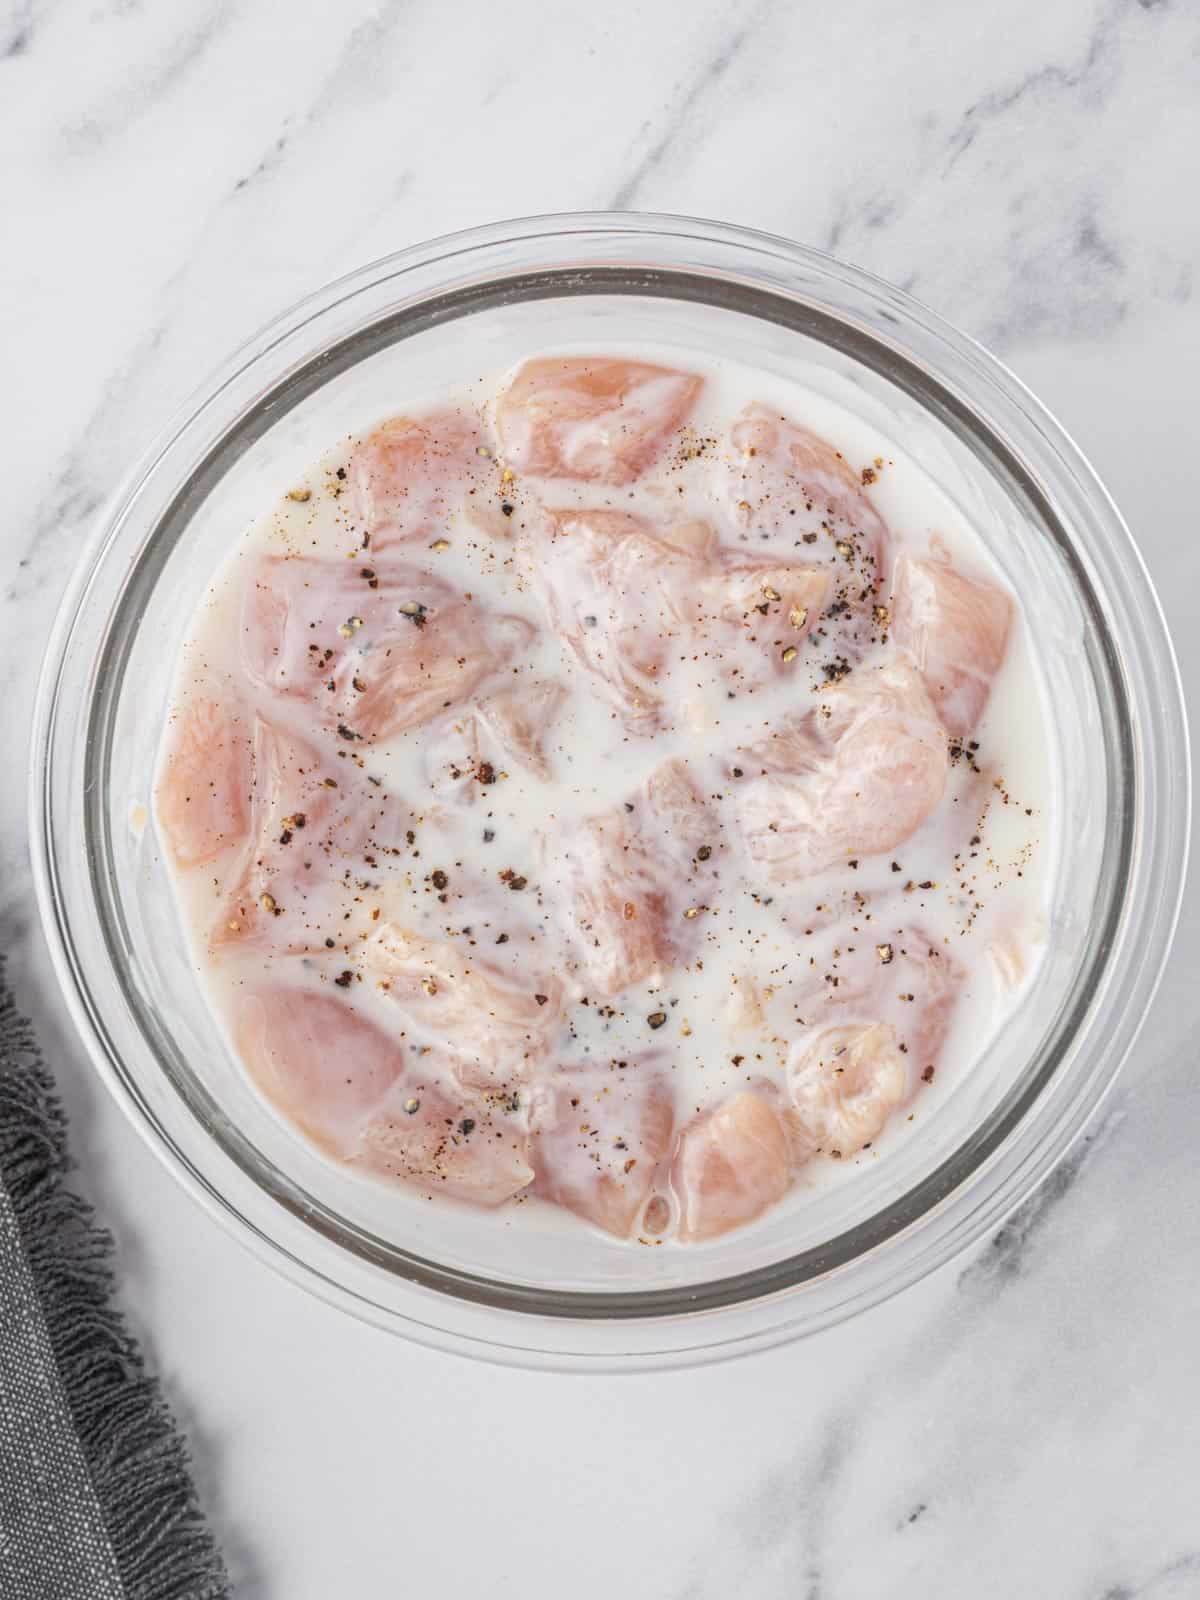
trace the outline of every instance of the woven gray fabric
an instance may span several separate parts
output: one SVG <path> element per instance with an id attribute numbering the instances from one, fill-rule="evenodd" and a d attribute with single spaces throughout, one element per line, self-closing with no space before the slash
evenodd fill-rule
<path id="1" fill-rule="evenodd" d="M 0 1589 L 6 1600 L 121 1600 L 122 1591 L 115 1561 L 67 1405 L 8 1193 L 0 1188 Z"/>
<path id="2" fill-rule="evenodd" d="M 0 959 L 0 1600 L 227 1600 L 231 1593 L 223 1562 L 199 1511 L 182 1441 L 154 1379 L 146 1374 L 139 1349 L 112 1303 L 112 1240 L 95 1226 L 90 1208 L 64 1185 L 67 1159 L 63 1113 L 28 1026 L 15 1012 Z"/>

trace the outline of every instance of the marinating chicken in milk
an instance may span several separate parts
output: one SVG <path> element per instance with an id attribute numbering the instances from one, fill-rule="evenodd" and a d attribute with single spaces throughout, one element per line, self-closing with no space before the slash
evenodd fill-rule
<path id="1" fill-rule="evenodd" d="M 1019 607 L 975 538 L 940 523 L 919 471 L 881 440 L 868 453 L 845 439 L 829 404 L 697 357 L 596 349 L 547 353 L 340 441 L 246 533 L 216 579 L 185 646 L 158 768 L 154 813 L 207 990 L 256 1090 L 300 1136 L 367 1179 L 529 1218 L 552 1206 L 622 1241 L 700 1245 L 752 1222 L 821 1179 L 881 1159 L 971 1066 L 1037 961 L 1044 792 L 1027 752 L 1037 701 Z"/>

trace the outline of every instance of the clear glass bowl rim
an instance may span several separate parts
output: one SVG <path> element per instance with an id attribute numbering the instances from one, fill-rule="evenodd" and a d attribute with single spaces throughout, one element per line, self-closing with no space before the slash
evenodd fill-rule
<path id="1" fill-rule="evenodd" d="M 427 1342 L 521 1364 L 632 1366 L 719 1358 L 815 1330 L 888 1296 L 942 1264 L 1001 1222 L 1065 1154 L 1111 1085 L 1153 998 L 1179 914 L 1189 840 L 1190 774 L 1182 690 L 1161 609 L 1131 536 L 1095 473 L 1064 430 L 997 359 L 902 292 L 860 270 L 786 240 L 715 222 L 641 214 L 598 213 L 534 218 L 460 232 L 383 258 L 341 278 L 296 305 L 254 336 L 192 396 L 113 496 L 64 598 L 49 646 L 37 700 L 30 772 L 33 865 L 43 923 L 69 1007 L 101 1076 L 152 1149 L 194 1196 L 270 1263 L 358 1315 Z M 79 654 L 81 626 L 105 565 L 132 564 L 120 538 L 141 496 L 173 472 L 173 454 L 204 426 L 228 429 L 265 394 L 277 392 L 290 359 L 310 365 L 331 320 L 415 274 L 451 282 L 521 278 L 548 266 L 621 263 L 760 284 L 823 311 L 921 365 L 1013 451 L 1054 501 L 1074 505 L 1092 537 L 1088 558 L 1112 617 L 1134 740 L 1128 824 L 1133 856 L 1096 1007 L 1086 1015 L 1092 1042 L 1050 1094 L 1040 1090 L 991 1149 L 927 1208 L 822 1276 L 755 1289 L 730 1304 L 588 1321 L 587 1330 L 560 1307 L 531 1311 L 466 1305 L 412 1283 L 343 1277 L 336 1252 L 305 1237 L 291 1218 L 247 1192 L 252 1181 L 231 1163 L 207 1161 L 202 1143 L 187 1150 L 144 1093 L 115 995 L 89 975 L 81 955 L 87 906 L 69 908 L 66 873 L 88 841 L 73 834 L 67 797 L 82 778 L 79 715 L 96 689 Z"/>

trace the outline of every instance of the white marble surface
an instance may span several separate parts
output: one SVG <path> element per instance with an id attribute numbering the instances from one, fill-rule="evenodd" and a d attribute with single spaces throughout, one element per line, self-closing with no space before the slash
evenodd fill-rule
<path id="1" fill-rule="evenodd" d="M 614 1592 L 672 1600 L 962 1600 L 1178 1600 L 1200 1594 L 1200 1413 L 1199 916 L 1188 903 L 1174 961 L 1143 1039 L 1082 1155 L 975 1257 L 835 1333 L 722 1369 L 623 1380 L 515 1374 L 425 1352 L 358 1325 L 261 1269 L 177 1190 L 107 1101 L 67 1032 L 30 902 L 20 764 L 35 673 L 58 594 L 96 508 L 118 475 L 215 359 L 281 306 L 358 262 L 436 233 L 510 214 L 619 205 L 727 217 L 830 248 L 902 284 L 996 348 L 1076 433 L 1128 514 L 1163 594 L 1190 687 L 1200 682 L 1200 550 L 1194 512 L 1200 307 L 1200 14 L 1193 0 L 1010 0 L 1002 6 L 875 1 L 569 5 L 283 0 L 12 0 L 0 21 L 0 115 L 6 243 L 0 263 L 5 463 L 0 545 L 0 711 L 10 776 L 0 787 L 0 942 L 59 1067 L 87 1185 L 121 1235 L 128 1305 L 195 1437 L 205 1493 L 246 1595 L 301 1600 L 408 1593 L 606 1600 Z"/>

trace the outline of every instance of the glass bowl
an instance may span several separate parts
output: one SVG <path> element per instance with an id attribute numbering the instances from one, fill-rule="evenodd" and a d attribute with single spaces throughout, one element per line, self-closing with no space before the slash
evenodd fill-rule
<path id="1" fill-rule="evenodd" d="M 993 357 L 888 284 L 801 246 L 730 226 L 664 217 L 600 214 L 509 222 L 421 245 L 355 272 L 288 311 L 227 362 L 192 399 L 116 494 L 66 596 L 39 691 L 32 768 L 33 851 L 41 913 L 68 1003 L 100 1073 L 154 1150 L 200 1201 L 269 1262 L 358 1315 L 431 1344 L 532 1365 L 627 1367 L 720 1358 L 822 1328 L 905 1287 L 996 1227 L 1064 1155 L 1109 1086 L 1152 1000 L 1178 915 L 1188 838 L 1189 774 L 1181 690 L 1163 618 L 1130 535 L 1093 471 L 1058 424 Z M 1023 1003 L 972 1070 L 882 1159 L 846 1181 L 703 1247 L 645 1249 L 614 1243 L 581 1226 L 570 1233 L 489 1222 L 450 1204 L 430 1205 L 338 1170 L 287 1131 L 253 1094 L 207 1008 L 186 949 L 148 807 L 151 774 L 180 639 L 219 562 L 245 525 L 337 436 L 379 416 L 407 368 L 433 363 L 445 341 L 475 341 L 491 368 L 553 339 L 565 316 L 629 340 L 704 341 L 846 404 L 919 464 L 970 519 L 1025 602 L 1038 647 L 1058 761 L 1047 954 Z"/>

